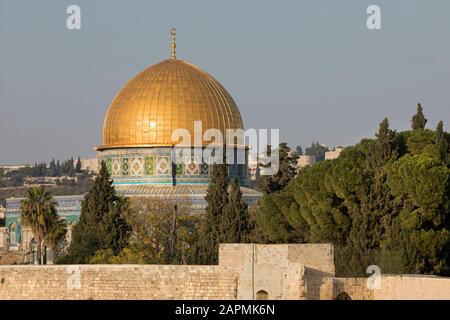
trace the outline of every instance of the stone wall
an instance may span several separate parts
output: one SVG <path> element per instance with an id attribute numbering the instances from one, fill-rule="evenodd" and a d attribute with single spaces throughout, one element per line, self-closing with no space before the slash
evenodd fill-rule
<path id="1" fill-rule="evenodd" d="M 342 293 L 346 293 L 353 300 L 373 300 L 374 298 L 375 289 L 373 290 L 368 288 L 368 278 L 335 278 L 330 280 L 333 282 L 333 287 L 332 298 L 335 299 Z"/>
<path id="2" fill-rule="evenodd" d="M 341 294 L 345 293 L 353 300 L 446 300 L 450 300 L 450 278 L 420 275 L 386 275 L 380 277 L 379 286 L 372 289 L 367 286 L 369 282 L 368 278 L 325 278 L 320 289 L 320 298 L 326 300 L 335 299 Z"/>
<path id="3" fill-rule="evenodd" d="M 439 277 L 435 276 L 413 275 L 390 275 L 390 276 L 381 276 L 381 288 L 374 290 L 374 299 L 377 300 L 450 300 L 450 278 Z"/>
<path id="4" fill-rule="evenodd" d="M 292 244 L 286 245 L 232 244 L 221 244 L 219 248 L 219 266 L 132 265 L 93 265 L 71 266 L 0 266 L 0 299 L 203 299 L 287 299 L 291 300 L 320 299 L 328 300 L 335 299 L 341 294 L 345 294 L 354 300 L 411 299 L 450 299 L 450 278 L 407 275 L 396 276 L 382 275 L 379 289 L 369 289 L 368 278 L 334 278 L 333 246 L 326 244 Z"/>
<path id="5" fill-rule="evenodd" d="M 266 292 L 269 299 L 306 299 L 308 280 L 312 277 L 319 279 L 326 276 L 334 276 L 334 262 L 333 247 L 328 244 L 275 244 L 271 245 L 255 244 L 221 244 L 219 250 L 219 265 L 236 271 L 239 276 L 238 281 L 238 299 L 254 299 L 258 296 L 258 292 Z"/>
<path id="6" fill-rule="evenodd" d="M 10 299 L 146 299 L 236 299 L 236 274 L 218 266 L 173 266 L 151 265 L 85 265 L 77 266 L 0 266 L 0 300 Z"/>
<path id="7" fill-rule="evenodd" d="M 23 264 L 26 259 L 25 255 L 19 252 L 9 251 L 2 250 L 1 252 L 0 250 L 0 265 L 16 265 Z"/>
<path id="8" fill-rule="evenodd" d="M 313 245 L 308 244 L 286 245 L 226 244 L 221 244 L 219 250 L 219 266 L 173 266 L 151 265 L 94 265 L 72 266 L 0 266 L 0 299 L 237 299 L 254 299 L 263 297 L 271 299 L 308 299 L 312 298 L 308 290 L 318 296 L 319 289 L 314 292 L 312 283 L 320 283 L 321 278 L 334 276 L 333 247 L 327 244 Z"/>

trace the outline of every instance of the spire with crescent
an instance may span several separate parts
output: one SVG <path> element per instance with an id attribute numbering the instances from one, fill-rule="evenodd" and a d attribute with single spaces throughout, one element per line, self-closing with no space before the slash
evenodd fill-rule
<path id="1" fill-rule="evenodd" d="M 175 28 L 172 28 L 170 32 L 172 37 L 171 48 L 171 59 L 174 60 L 176 59 L 176 40 L 175 38 L 177 31 Z"/>

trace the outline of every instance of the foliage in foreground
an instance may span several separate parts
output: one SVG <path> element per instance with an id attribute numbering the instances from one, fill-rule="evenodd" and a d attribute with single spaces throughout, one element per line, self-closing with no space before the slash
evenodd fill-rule
<path id="1" fill-rule="evenodd" d="M 123 264 L 187 264 L 192 262 L 194 252 L 193 248 L 198 238 L 198 232 L 199 216 L 191 213 L 192 208 L 190 202 L 186 201 L 177 201 L 169 199 L 145 198 L 137 198 L 132 200 L 131 206 L 125 217 L 127 223 L 131 226 L 132 230 L 128 245 L 119 252 L 115 253 L 109 248 L 101 249 L 90 259 L 90 263 L 96 264 L 100 263 Z"/>
<path id="2" fill-rule="evenodd" d="M 218 251 L 219 243 L 237 243 L 248 242 L 250 236 L 252 231 L 252 225 L 248 210 L 247 204 L 243 200 L 238 181 L 235 177 L 230 183 L 228 179 L 227 165 L 213 165 L 212 179 L 207 191 L 206 199 L 207 203 L 205 215 L 202 221 L 199 232 L 199 239 L 196 245 L 195 263 L 200 264 L 217 264 L 218 260 Z"/>
<path id="3" fill-rule="evenodd" d="M 48 247 L 57 254 L 64 241 L 67 231 L 67 223 L 57 215 L 56 205 L 57 205 L 51 193 L 47 192 L 43 187 L 34 187 L 29 189 L 28 189 L 26 198 L 21 201 L 20 211 L 21 219 L 23 227 L 29 227 L 33 234 L 37 247 L 37 259 L 38 264 L 47 264 L 47 259 L 46 255 Z"/>
<path id="4" fill-rule="evenodd" d="M 433 131 L 425 128 L 426 120 L 419 104 L 417 113 L 412 120 L 413 130 L 399 133 L 391 130 L 387 118 L 382 122 L 375 139 L 365 139 L 355 146 L 345 149 L 340 158 L 303 168 L 284 190 L 265 195 L 261 200 L 261 210 L 257 219 L 259 225 L 269 239 L 274 242 L 322 243 L 327 242 L 335 243 L 337 272 L 343 276 L 364 275 L 367 267 L 373 264 L 379 265 L 383 273 L 415 273 L 445 275 L 450 275 L 450 135 L 443 131 L 443 122 Z"/>
<path id="5" fill-rule="evenodd" d="M 103 162 L 99 174 L 95 180 L 92 188 L 83 200 L 81 209 L 80 220 L 73 229 L 72 239 L 67 256 L 61 259 L 60 263 L 71 263 L 80 264 L 89 263 L 90 259 L 100 250 L 111 250 L 112 254 L 117 254 L 128 244 L 131 228 L 124 217 L 129 208 L 129 203 L 128 199 L 117 196 L 105 164 Z"/>

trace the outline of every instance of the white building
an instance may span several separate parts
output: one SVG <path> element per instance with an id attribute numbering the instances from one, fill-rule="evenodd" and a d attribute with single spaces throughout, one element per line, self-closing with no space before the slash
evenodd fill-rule
<path id="1" fill-rule="evenodd" d="M 10 173 L 10 172 L 18 170 L 24 168 L 28 167 L 32 167 L 34 165 L 26 164 L 20 164 L 18 165 L 0 165 L 0 169 L 3 169 L 4 173 Z"/>
<path id="2" fill-rule="evenodd" d="M 302 155 L 298 157 L 297 164 L 299 168 L 302 168 L 306 166 L 311 165 L 317 162 L 316 156 L 310 155 Z"/>
<path id="3" fill-rule="evenodd" d="M 96 158 L 87 158 L 85 159 L 81 159 L 81 169 L 94 172 L 96 175 L 99 171 L 99 166 L 98 159 Z"/>
<path id="4" fill-rule="evenodd" d="M 325 160 L 331 160 L 335 159 L 339 157 L 344 148 L 340 147 L 338 147 L 331 151 L 327 151 L 325 154 Z"/>

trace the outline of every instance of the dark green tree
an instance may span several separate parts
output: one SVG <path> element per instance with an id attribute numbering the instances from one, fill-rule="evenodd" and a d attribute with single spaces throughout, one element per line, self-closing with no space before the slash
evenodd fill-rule
<path id="1" fill-rule="evenodd" d="M 56 165 L 54 157 L 50 163 L 49 168 L 49 174 L 52 178 L 53 177 L 57 176 L 57 169 Z"/>
<path id="2" fill-rule="evenodd" d="M 417 106 L 417 111 L 415 115 L 413 116 L 411 121 L 412 123 L 412 129 L 415 130 L 424 130 L 427 122 L 427 120 L 424 115 L 422 105 L 421 107 L 421 103 L 418 103 Z"/>
<path id="3" fill-rule="evenodd" d="M 448 249 L 450 244 L 450 174 L 447 163 L 442 163 L 442 158 L 448 157 L 450 152 L 446 145 L 449 139 L 441 123 L 435 132 L 425 129 L 398 133 L 389 129 L 389 122 L 386 118 L 381 124 L 375 139 L 364 139 L 354 147 L 346 148 L 338 159 L 321 163 L 301 169 L 295 178 L 281 191 L 264 195 L 260 202 L 261 207 L 257 219 L 258 225 L 271 242 L 305 242 L 314 243 L 329 242 L 335 245 L 336 272 L 341 275 L 352 276 L 363 276 L 368 265 L 378 264 L 385 273 L 425 273 L 443 275 L 450 275 L 450 257 Z M 436 157 L 436 150 L 441 150 L 440 157 Z"/>
<path id="4" fill-rule="evenodd" d="M 296 156 L 300 156 L 303 155 L 303 150 L 301 146 L 297 146 L 295 150 Z"/>
<path id="5" fill-rule="evenodd" d="M 82 166 L 80 157 L 78 155 L 78 157 L 75 168 L 75 172 L 77 173 L 81 173 L 82 171 Z"/>
<path id="6" fill-rule="evenodd" d="M 324 146 L 319 144 L 319 142 L 313 142 L 310 147 L 305 149 L 305 155 L 314 156 L 316 157 L 316 161 L 318 162 L 326 160 L 325 159 L 325 152 L 329 151 L 328 150 L 328 148 Z"/>
<path id="7" fill-rule="evenodd" d="M 450 145 L 446 137 L 443 127 L 444 126 L 443 121 L 440 121 L 437 126 L 434 141 L 438 154 L 440 160 L 446 163 L 449 161 Z"/>
<path id="8" fill-rule="evenodd" d="M 228 200 L 223 209 L 223 211 L 220 217 L 219 232 L 219 243 L 240 243 L 246 241 L 250 232 L 250 224 L 248 211 L 248 207 L 243 198 L 237 178 L 233 178 L 230 184 L 228 194 Z"/>
<path id="9" fill-rule="evenodd" d="M 377 141 L 376 139 L 375 152 L 374 157 L 371 159 L 377 161 L 376 166 L 382 166 L 388 161 L 392 159 L 397 157 L 399 152 L 401 152 L 401 140 L 397 137 L 396 132 L 389 128 L 389 121 L 387 117 L 380 123 L 378 132 L 376 135 Z"/>
<path id="10" fill-rule="evenodd" d="M 72 241 L 69 248 L 68 260 L 72 263 L 88 263 L 90 258 L 99 250 L 106 249 L 111 249 L 116 252 L 120 251 L 127 243 L 127 235 L 129 231 L 129 227 L 123 218 L 123 212 L 127 206 L 127 201 L 117 196 L 107 169 L 105 163 L 102 162 L 100 171 L 93 184 L 92 188 L 85 197 L 82 203 L 82 207 L 80 216 L 80 220 L 75 226 L 73 230 Z"/>
<path id="11" fill-rule="evenodd" d="M 124 212 L 127 212 L 129 209 L 129 199 L 120 197 L 111 205 L 109 210 L 103 218 L 101 224 L 100 223 L 102 238 L 102 243 L 104 248 L 112 249 L 113 254 L 117 254 L 128 244 L 128 240 L 130 236 L 131 228 L 127 222 L 124 217 Z"/>
<path id="12" fill-rule="evenodd" d="M 74 176 L 75 172 L 75 162 L 73 158 L 71 158 L 68 162 L 67 175 L 70 176 Z"/>
<path id="13" fill-rule="evenodd" d="M 228 202 L 228 188 L 229 184 L 228 175 L 228 169 L 226 164 L 215 164 L 212 168 L 212 172 L 211 181 L 208 187 L 205 199 L 207 203 L 205 210 L 205 215 L 203 223 L 199 233 L 199 242 L 198 244 L 196 262 L 200 264 L 213 264 L 217 263 L 218 257 L 218 248 L 220 233 L 220 225 L 222 213 Z"/>
<path id="14" fill-rule="evenodd" d="M 262 175 L 260 181 L 260 186 L 261 190 L 265 193 L 271 193 L 283 190 L 297 173 L 297 158 L 291 154 L 291 150 L 286 143 L 280 143 L 278 150 L 278 162 L 261 165 L 261 167 L 270 167 L 274 168 L 275 165 L 278 165 L 278 170 L 276 174 L 270 176 L 268 175 Z M 269 146 L 268 147 L 268 154 L 270 158 L 272 152 Z"/>
<path id="15" fill-rule="evenodd" d="M 61 176 L 62 172 L 61 171 L 61 165 L 59 160 L 57 160 L 56 167 L 56 176 Z"/>
<path id="16" fill-rule="evenodd" d="M 448 275 L 450 271 L 450 254 L 448 250 L 450 243 L 450 222 L 448 218 L 450 203 L 449 191 L 450 187 L 450 169 L 440 161 L 425 154 L 413 156 L 407 155 L 395 162 L 389 164 L 386 168 L 388 175 L 387 183 L 394 197 L 394 203 L 401 205 L 399 214 L 393 217 L 393 224 L 395 233 L 391 231 L 382 243 L 384 247 L 399 253 L 403 272 Z"/>

